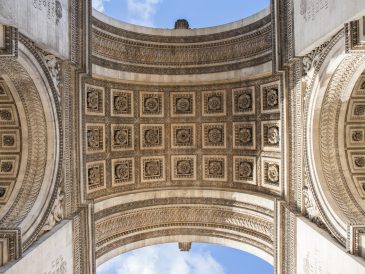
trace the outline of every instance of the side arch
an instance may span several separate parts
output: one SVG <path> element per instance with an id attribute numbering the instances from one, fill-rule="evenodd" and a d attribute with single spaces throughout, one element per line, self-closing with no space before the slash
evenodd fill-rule
<path id="1" fill-rule="evenodd" d="M 102 201 L 95 204 L 95 234 L 96 260 L 98 265 L 119 254 L 138 248 L 159 243 L 186 241 L 195 241 L 221 244 L 247 251 L 273 264 L 274 260 L 274 236 L 275 232 L 274 217 L 274 199 L 252 193 L 248 194 L 207 190 L 189 190 L 178 192 L 164 190 L 145 193 L 138 193 L 131 196 L 117 197 Z"/>
<path id="2" fill-rule="evenodd" d="M 329 42 L 322 47 L 317 57 L 314 70 L 308 74 L 309 84 L 307 91 L 306 103 L 307 117 L 306 132 L 309 176 L 306 183 L 313 193 L 313 197 L 307 196 L 307 202 L 305 206 L 310 219 L 315 220 L 326 227 L 331 233 L 342 245 L 347 246 L 352 241 L 349 232 L 351 225 L 365 225 L 365 214 L 363 204 L 349 187 L 341 160 L 339 146 L 343 141 L 342 133 L 344 129 L 339 128 L 342 107 L 347 104 L 346 98 L 351 92 L 359 76 L 365 68 L 365 56 L 361 54 L 346 54 L 342 30 Z M 313 198 L 313 202 L 308 201 Z"/>
<path id="3" fill-rule="evenodd" d="M 19 141 L 21 147 L 22 161 L 19 163 L 20 167 L 17 175 L 14 189 L 8 201 L 0 211 L 0 225 L 3 236 L 10 238 L 17 243 L 15 249 L 10 242 L 8 247 L 11 253 L 19 253 L 9 255 L 9 260 L 16 259 L 22 251 L 28 248 L 43 232 L 42 228 L 46 224 L 51 208 L 57 197 L 58 185 L 60 181 L 60 166 L 62 162 L 61 152 L 62 148 L 62 129 L 60 121 L 60 104 L 56 90 L 46 64 L 42 58 L 42 53 L 26 38 L 21 35 L 18 44 L 18 57 L 1 58 L 0 74 L 13 94 L 20 114 L 21 128 L 24 133 Z"/>

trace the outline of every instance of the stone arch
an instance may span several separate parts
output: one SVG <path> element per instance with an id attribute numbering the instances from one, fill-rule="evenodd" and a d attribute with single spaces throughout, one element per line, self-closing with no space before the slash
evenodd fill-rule
<path id="1" fill-rule="evenodd" d="M 342 163 L 343 150 L 344 138 L 338 134 L 342 131 L 343 121 L 344 113 L 348 102 L 348 98 L 358 78 L 365 68 L 365 57 L 360 54 L 346 54 L 342 30 L 331 40 L 316 50 L 316 63 L 307 76 L 308 87 L 307 85 L 306 107 L 308 111 L 308 117 L 306 127 L 308 154 L 308 162 L 309 176 L 306 183 L 313 194 L 304 193 L 307 197 L 306 209 L 310 218 L 319 224 L 325 226 L 344 246 L 348 246 L 351 241 L 349 237 L 349 230 L 352 225 L 365 225 L 364 203 L 353 190 L 346 177 L 348 173 Z"/>
<path id="2" fill-rule="evenodd" d="M 1 63 L 0 74 L 13 96 L 18 110 L 21 123 L 22 136 L 18 141 L 22 156 L 19 165 L 19 172 L 16 177 L 15 187 L 8 201 L 0 211 L 0 226 L 5 235 L 10 229 L 19 246 L 19 250 L 24 250 L 36 240 L 43 232 L 42 228 L 46 223 L 52 205 L 57 197 L 57 187 L 59 180 L 59 166 L 62 161 L 61 155 L 62 145 L 62 131 L 60 123 L 60 109 L 55 87 L 42 55 L 28 39 L 21 36 L 18 43 L 17 57 L 2 58 Z M 13 259 L 18 256 L 10 256 L 9 259 Z"/>
<path id="3" fill-rule="evenodd" d="M 275 235 L 274 215 L 275 200 L 267 196 L 250 193 L 240 193 L 202 190 L 198 191 L 191 190 L 175 191 L 162 190 L 148 193 L 142 193 L 113 198 L 96 203 L 94 219 L 95 223 L 96 259 L 98 265 L 119 254 L 138 248 L 159 243 L 196 241 L 221 244 L 249 252 L 273 264 L 274 260 L 274 241 Z"/>

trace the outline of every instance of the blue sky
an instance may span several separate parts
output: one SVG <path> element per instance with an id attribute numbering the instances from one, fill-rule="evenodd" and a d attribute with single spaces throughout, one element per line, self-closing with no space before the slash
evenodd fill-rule
<path id="1" fill-rule="evenodd" d="M 253 14 L 261 10 L 269 5 L 270 0 L 93 0 L 93 6 L 98 10 L 112 17 L 131 23 L 146 26 L 162 28 L 173 28 L 174 22 L 178 19 L 184 18 L 188 20 L 191 28 L 199 28 L 220 25 L 241 19 Z"/>
<path id="2" fill-rule="evenodd" d="M 218 245 L 205 244 L 199 243 L 193 243 L 192 248 L 189 252 L 180 252 L 178 248 L 177 244 L 167 244 L 159 245 L 138 249 L 114 258 L 100 266 L 97 270 L 97 274 L 273 274 L 273 267 L 263 260 L 248 253 L 234 249 Z"/>

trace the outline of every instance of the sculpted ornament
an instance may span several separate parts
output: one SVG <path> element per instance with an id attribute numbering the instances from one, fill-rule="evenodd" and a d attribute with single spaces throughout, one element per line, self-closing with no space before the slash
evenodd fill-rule
<path id="1" fill-rule="evenodd" d="M 358 116 L 362 116 L 365 115 L 365 105 L 356 105 L 354 109 L 354 115 Z"/>
<path id="2" fill-rule="evenodd" d="M 4 197 L 4 196 L 6 192 L 6 188 L 2 187 L 0 187 L 0 198 Z"/>
<path id="3" fill-rule="evenodd" d="M 159 131 L 156 129 L 149 129 L 145 131 L 145 143 L 149 145 L 155 145 L 159 144 Z"/>
<path id="4" fill-rule="evenodd" d="M 361 168 L 365 167 L 365 157 L 356 157 L 354 163 L 355 161 L 355 165 L 360 168 Z"/>
<path id="5" fill-rule="evenodd" d="M 252 103 L 252 99 L 250 94 L 242 94 L 238 96 L 238 109 L 241 110 L 245 110 L 250 108 Z"/>
<path id="6" fill-rule="evenodd" d="M 99 185 L 101 181 L 100 178 L 100 171 L 99 167 L 96 166 L 91 168 L 88 171 L 88 178 L 89 186 Z"/>
<path id="7" fill-rule="evenodd" d="M 158 112 L 159 104 L 159 99 L 156 97 L 151 97 L 146 99 L 144 104 L 145 110 L 145 111 L 153 113 L 156 112 Z"/>
<path id="8" fill-rule="evenodd" d="M 50 230 L 58 223 L 64 218 L 64 214 L 62 202 L 64 198 L 64 193 L 61 189 L 61 187 L 58 188 L 57 197 L 51 210 L 51 211 L 50 215 L 49 215 L 45 225 L 43 226 L 42 231 L 44 231 L 45 232 Z"/>
<path id="9" fill-rule="evenodd" d="M 315 203 L 313 195 L 309 189 L 308 186 L 304 186 L 303 189 L 303 194 L 304 206 L 306 214 L 310 221 L 314 222 L 315 223 L 320 226 L 323 226 L 323 224 L 320 217 L 320 213 Z"/>
<path id="10" fill-rule="evenodd" d="M 268 180 L 272 183 L 278 183 L 279 181 L 279 166 L 275 164 L 270 164 L 268 165 L 267 176 Z"/>
<path id="11" fill-rule="evenodd" d="M 180 175 L 187 175 L 191 174 L 192 170 L 191 162 L 188 160 L 182 160 L 177 162 L 177 173 Z"/>
<path id="12" fill-rule="evenodd" d="M 0 116 L 1 120 L 8 121 L 10 121 L 12 119 L 12 115 L 10 111 L 6 110 L 1 110 L 0 112 Z"/>
<path id="13" fill-rule="evenodd" d="M 208 110 L 217 111 L 222 109 L 222 105 L 221 98 L 218 96 L 212 96 L 208 98 Z"/>
<path id="14" fill-rule="evenodd" d="M 248 178 L 252 176 L 253 171 L 252 166 L 252 164 L 247 162 L 241 162 L 239 166 L 239 173 L 240 177 L 244 178 Z"/>
<path id="15" fill-rule="evenodd" d="M 91 88 L 89 92 L 87 92 L 87 104 L 88 108 L 92 109 L 93 110 L 98 110 L 99 100 L 99 95 L 97 90 L 93 90 Z"/>
<path id="16" fill-rule="evenodd" d="M 187 98 L 181 97 L 183 98 L 178 98 L 176 104 L 176 110 L 183 113 L 190 112 L 191 108 L 191 103 L 189 99 Z"/>
<path id="17" fill-rule="evenodd" d="M 250 128 L 241 128 L 239 131 L 239 138 L 240 142 L 242 142 L 244 144 L 250 143 L 252 140 L 252 129 Z"/>
<path id="18" fill-rule="evenodd" d="M 127 163 L 122 163 L 117 165 L 116 164 L 115 171 L 115 175 L 117 179 L 128 179 L 129 177 L 129 164 Z"/>
<path id="19" fill-rule="evenodd" d="M 209 164 L 209 168 L 208 166 L 209 172 L 209 174 L 215 176 L 221 176 L 223 173 L 223 167 L 222 162 L 218 161 L 210 161 Z"/>
<path id="20" fill-rule="evenodd" d="M 191 141 L 191 131 L 188 129 L 178 129 L 177 131 L 176 138 L 178 143 L 183 144 L 189 144 Z"/>
<path id="21" fill-rule="evenodd" d="M 268 106 L 273 107 L 278 105 L 278 89 L 274 88 L 271 88 L 267 93 L 267 104 Z"/>
<path id="22" fill-rule="evenodd" d="M 10 162 L 2 162 L 1 165 L 1 172 L 7 173 L 11 172 L 11 171 L 13 168 L 13 164 Z"/>
<path id="23" fill-rule="evenodd" d="M 125 96 L 116 96 L 114 99 L 114 107 L 116 110 L 124 112 L 128 110 L 128 98 Z"/>
<path id="24" fill-rule="evenodd" d="M 272 145 L 275 145 L 279 143 L 279 131 L 278 127 L 274 126 L 268 129 L 268 143 Z"/>
<path id="25" fill-rule="evenodd" d="M 126 145 L 128 142 L 128 131 L 126 130 L 116 130 L 114 134 L 114 143 L 118 145 Z"/>
<path id="26" fill-rule="evenodd" d="M 88 130 L 87 135 L 88 139 L 87 137 L 88 146 L 91 148 L 98 148 L 99 146 L 100 138 L 99 134 L 99 130 Z"/>
<path id="27" fill-rule="evenodd" d="M 221 130 L 216 128 L 214 128 L 209 130 L 208 135 L 209 142 L 216 144 L 217 144 L 221 143 L 223 139 L 223 135 Z"/>
<path id="28" fill-rule="evenodd" d="M 13 146 L 15 144 L 15 140 L 13 136 L 4 136 L 3 139 L 3 145 L 6 146 Z"/>
<path id="29" fill-rule="evenodd" d="M 363 138 L 363 132 L 361 131 L 354 131 L 352 134 L 352 140 L 356 142 L 360 142 Z"/>
<path id="30" fill-rule="evenodd" d="M 56 88 L 59 88 L 61 79 L 61 71 L 60 60 L 55 56 L 51 54 L 44 52 L 44 57 L 48 71 L 49 71 L 53 81 Z"/>
<path id="31" fill-rule="evenodd" d="M 329 45 L 330 41 L 328 41 L 316 48 L 314 50 L 304 57 L 303 58 L 302 63 L 303 61 L 303 66 L 304 74 L 305 76 L 309 74 L 311 70 L 316 68 L 318 64 L 323 52 L 326 48 Z"/>
<path id="32" fill-rule="evenodd" d="M 150 161 L 145 164 L 145 170 L 146 176 L 152 177 L 155 176 L 159 176 L 160 174 L 160 162 L 158 161 Z"/>

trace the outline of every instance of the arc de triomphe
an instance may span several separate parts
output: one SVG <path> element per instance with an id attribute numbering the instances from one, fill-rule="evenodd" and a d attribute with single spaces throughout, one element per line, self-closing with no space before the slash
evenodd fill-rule
<path id="1" fill-rule="evenodd" d="M 276 273 L 365 274 L 365 4 L 362 0 L 272 0 L 270 7 L 243 20 L 211 28 L 189 29 L 186 20 L 178 21 L 175 29 L 155 29 L 132 25 L 115 20 L 93 10 L 89 0 L 1 0 L 0 6 L 0 210 L 0 273 L 46 274 L 51 273 L 94 273 L 97 266 L 118 254 L 153 244 L 175 242 L 183 249 L 193 242 L 217 243 L 247 251 L 273 264 Z"/>

